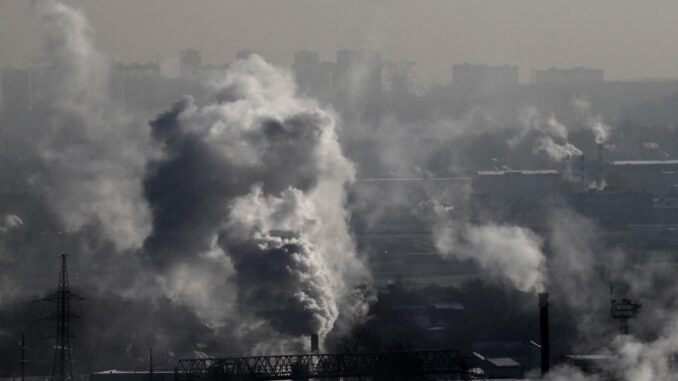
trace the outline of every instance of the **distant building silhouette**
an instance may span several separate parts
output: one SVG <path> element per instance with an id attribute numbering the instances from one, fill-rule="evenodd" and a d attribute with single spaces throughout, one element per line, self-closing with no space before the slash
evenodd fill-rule
<path id="1" fill-rule="evenodd" d="M 604 70 L 580 67 L 567 69 L 559 68 L 552 68 L 532 71 L 532 82 L 539 84 L 552 83 L 564 84 L 573 83 L 589 83 L 604 82 Z"/>
<path id="2" fill-rule="evenodd" d="M 236 53 L 236 59 L 247 59 L 252 55 L 255 53 L 247 49 L 242 49 L 237 52 Z"/>
<path id="3" fill-rule="evenodd" d="M 158 95 L 161 78 L 159 65 L 155 63 L 142 64 L 136 63 L 128 64 L 116 63 L 112 65 L 110 73 L 110 91 L 112 96 L 128 106 L 136 106 L 141 107 L 146 106 L 153 107 L 158 105 Z"/>
<path id="4" fill-rule="evenodd" d="M 19 115 L 28 112 L 31 106 L 31 74 L 29 70 L 7 68 L 2 70 L 1 74 L 2 88 L 2 108 L 5 114 L 10 115 Z"/>
<path id="5" fill-rule="evenodd" d="M 347 123 L 362 121 L 376 127 L 379 123 L 380 117 L 380 100 L 382 88 L 382 64 L 380 52 L 375 50 L 338 50 L 333 82 L 333 94 L 337 106 Z"/>
<path id="6" fill-rule="evenodd" d="M 348 50 L 344 49 L 337 52 L 337 57 L 334 83 L 337 91 L 343 95 L 353 98 L 375 98 L 379 96 L 381 92 L 381 77 L 382 65 L 380 52 L 373 50 Z"/>
<path id="7" fill-rule="evenodd" d="M 202 64 L 202 58 L 200 52 L 194 49 L 184 49 L 180 54 L 180 71 L 181 77 L 185 78 L 197 75 L 199 71 Z"/>
<path id="8" fill-rule="evenodd" d="M 514 87 L 519 84 L 519 76 L 518 67 L 509 65 L 497 66 L 464 63 L 452 66 L 452 85 L 456 92 L 466 95 L 474 96 L 491 94 L 503 91 Z"/>
<path id="9" fill-rule="evenodd" d="M 335 65 L 329 62 L 320 62 L 319 53 L 312 51 L 303 50 L 295 53 L 292 67 L 299 90 L 301 93 L 326 100 L 330 97 L 332 90 L 332 81 L 334 73 Z"/>

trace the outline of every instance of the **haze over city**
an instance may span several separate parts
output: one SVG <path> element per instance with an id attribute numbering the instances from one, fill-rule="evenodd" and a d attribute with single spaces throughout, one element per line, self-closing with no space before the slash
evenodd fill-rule
<path id="1" fill-rule="evenodd" d="M 177 52 L 187 46 L 201 50 L 207 63 L 229 62 L 238 50 L 250 49 L 281 65 L 292 63 L 294 51 L 305 49 L 318 51 L 323 59 L 332 58 L 338 49 L 379 49 L 385 59 L 394 61 L 407 60 L 415 61 L 422 76 L 434 83 L 449 83 L 451 64 L 467 61 L 491 65 L 510 64 L 521 67 L 521 78 L 527 80 L 531 68 L 587 66 L 605 69 L 608 79 L 653 79 L 678 77 L 678 70 L 675 65 L 678 55 L 674 48 L 678 34 L 678 4 L 669 0 L 654 1 L 650 4 L 631 0 L 569 1 L 428 1 L 424 4 L 405 0 L 391 1 L 218 1 L 212 0 L 193 2 L 171 0 L 115 1 L 67 1 L 84 10 L 96 31 L 95 40 L 101 51 L 123 62 L 155 61 L 157 57 L 172 70 L 177 66 Z M 5 0 L 0 3 L 0 13 L 4 15 L 0 25 L 0 66 L 24 66 L 41 60 L 40 37 L 31 26 L 30 1 Z"/>
<path id="2" fill-rule="evenodd" d="M 678 381 L 678 64 L 678 4 L 670 2 L 593 1 L 348 1 L 0 0 L 0 381 L 130 381 L 417 380 Z"/>

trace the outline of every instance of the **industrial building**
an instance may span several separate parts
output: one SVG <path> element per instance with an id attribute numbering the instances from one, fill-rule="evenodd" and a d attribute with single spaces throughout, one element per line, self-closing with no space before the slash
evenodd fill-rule
<path id="1" fill-rule="evenodd" d="M 588 191 L 576 193 L 571 196 L 571 201 L 574 208 L 580 213 L 605 226 L 615 228 L 624 228 L 628 225 L 633 224 L 646 224 L 652 222 L 653 204 L 653 198 L 652 194 L 645 192 L 640 192 L 613 190 L 600 190 L 592 189 Z"/>
<path id="2" fill-rule="evenodd" d="M 606 178 L 611 186 L 620 189 L 639 192 L 647 192 L 659 196 L 663 196 L 669 193 L 674 185 L 678 185 L 678 160 L 626 160 L 622 161 L 612 161 L 606 168 Z"/>
<path id="3" fill-rule="evenodd" d="M 497 206 L 516 201 L 521 200 L 552 202 L 560 195 L 562 195 L 562 176 L 559 170 L 493 170 L 491 171 L 479 171 L 473 182 L 473 188 L 474 194 L 486 200 L 491 206 Z"/>

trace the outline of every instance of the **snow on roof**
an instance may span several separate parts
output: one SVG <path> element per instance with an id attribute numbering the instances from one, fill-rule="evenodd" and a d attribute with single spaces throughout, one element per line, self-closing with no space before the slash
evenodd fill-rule
<path id="1" fill-rule="evenodd" d="M 485 176 L 516 175 L 558 175 L 560 172 L 557 170 L 512 170 L 508 171 L 496 170 L 489 170 L 485 171 L 479 171 L 477 172 L 479 176 Z"/>
<path id="2" fill-rule="evenodd" d="M 623 160 L 621 161 L 612 161 L 610 164 L 614 166 L 631 165 L 678 165 L 678 160 Z"/>
<path id="3" fill-rule="evenodd" d="M 514 359 L 503 357 L 505 358 L 488 358 L 487 361 L 494 365 L 498 367 L 519 367 L 520 365 L 517 361 L 513 360 Z"/>

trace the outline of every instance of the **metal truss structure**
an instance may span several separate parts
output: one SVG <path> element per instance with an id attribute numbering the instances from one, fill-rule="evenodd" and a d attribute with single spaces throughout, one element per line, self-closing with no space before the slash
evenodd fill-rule
<path id="1" fill-rule="evenodd" d="M 244 381 L 269 380 L 332 379 L 347 378 L 378 380 L 417 380 L 432 379 L 463 380 L 479 378 L 476 369 L 471 366 L 470 359 L 462 357 L 459 351 L 451 350 L 429 351 L 366 353 L 321 354 L 288 355 L 210 359 L 201 359 L 179 360 L 175 372 L 175 381 L 232 380 Z"/>
<path id="2" fill-rule="evenodd" d="M 640 310 L 642 306 L 639 304 L 633 303 L 627 299 L 623 299 L 619 301 L 612 299 L 610 312 L 613 319 L 619 320 L 620 326 L 620 335 L 629 335 L 629 320 L 636 317 Z"/>

